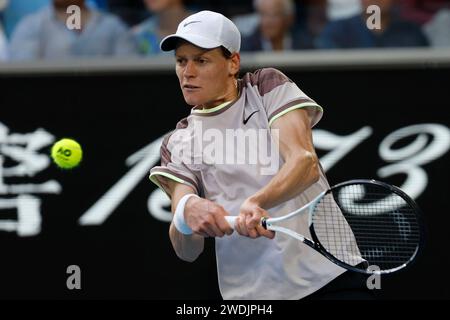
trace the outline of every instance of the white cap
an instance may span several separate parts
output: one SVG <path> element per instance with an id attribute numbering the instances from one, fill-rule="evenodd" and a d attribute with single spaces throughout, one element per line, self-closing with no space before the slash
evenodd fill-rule
<path id="1" fill-rule="evenodd" d="M 219 13 L 210 11 L 201 11 L 186 18 L 179 23 L 176 33 L 168 36 L 163 39 L 160 44 L 161 50 L 166 51 L 174 50 L 178 39 L 183 39 L 201 48 L 207 49 L 211 49 L 222 46 L 232 53 L 240 51 L 241 36 L 239 31 L 235 24 L 229 19 Z"/>

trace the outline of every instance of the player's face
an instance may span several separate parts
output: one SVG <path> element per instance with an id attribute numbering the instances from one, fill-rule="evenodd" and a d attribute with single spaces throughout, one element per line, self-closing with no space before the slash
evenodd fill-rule
<path id="1" fill-rule="evenodd" d="M 236 81 L 234 76 L 239 70 L 239 55 L 235 54 L 229 59 L 225 58 L 220 48 L 216 48 L 211 50 L 205 50 L 188 43 L 183 43 L 177 47 L 175 52 L 176 64 L 176 71 L 185 101 L 190 105 L 197 105 L 209 108 L 219 105 L 224 102 L 233 100 L 237 96 Z"/>

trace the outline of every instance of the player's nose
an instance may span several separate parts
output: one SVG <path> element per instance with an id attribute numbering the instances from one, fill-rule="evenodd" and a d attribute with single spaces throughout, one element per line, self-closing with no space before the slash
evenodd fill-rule
<path id="1" fill-rule="evenodd" d="M 195 65 L 193 61 L 187 61 L 187 62 L 184 69 L 184 76 L 187 77 L 192 77 L 196 75 L 196 70 Z"/>

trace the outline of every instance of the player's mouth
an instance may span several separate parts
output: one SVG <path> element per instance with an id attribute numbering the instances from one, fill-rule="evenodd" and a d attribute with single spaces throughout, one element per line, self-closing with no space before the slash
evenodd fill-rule
<path id="1" fill-rule="evenodd" d="M 184 90 L 188 92 L 192 92 L 200 89 L 200 87 L 188 84 L 184 84 L 186 85 L 183 85 L 183 90 Z"/>

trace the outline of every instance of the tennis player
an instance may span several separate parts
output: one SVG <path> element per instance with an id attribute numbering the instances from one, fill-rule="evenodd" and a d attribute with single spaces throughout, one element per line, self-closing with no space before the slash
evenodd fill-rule
<path id="1" fill-rule="evenodd" d="M 274 68 L 261 69 L 237 79 L 240 68 L 240 33 L 231 20 L 216 12 L 202 11 L 188 17 L 179 24 L 176 33 L 163 39 L 160 46 L 163 51 L 175 50 L 176 72 L 185 101 L 193 107 L 189 116 L 178 123 L 175 130 L 166 136 L 161 147 L 162 164 L 151 169 L 150 179 L 169 195 L 175 216 L 168 231 L 175 253 L 183 260 L 194 261 L 203 251 L 205 237 L 215 237 L 219 286 L 223 299 L 301 299 L 321 289 L 325 293 L 328 286 L 343 293 L 336 298 L 345 298 L 347 289 L 367 292 L 364 276 L 354 273 L 344 276 L 352 279 L 336 280 L 345 270 L 332 263 L 318 253 L 291 238 L 265 230 L 260 225 L 261 217 L 284 215 L 307 203 L 329 186 L 313 146 L 311 128 L 322 118 L 322 108 L 285 75 Z M 299 224 L 291 227 L 308 236 L 307 216 L 291 223 Z M 250 143 L 232 143 L 229 133 L 247 133 Z M 234 232 L 225 219 L 226 215 L 239 215 Z M 262 149 L 276 152 L 265 159 Z M 252 152 L 256 153 L 258 161 L 252 161 Z M 212 146 L 216 147 L 215 152 L 209 152 Z M 224 150 L 222 160 L 218 155 Z M 249 160 L 242 156 L 249 154 Z"/>

